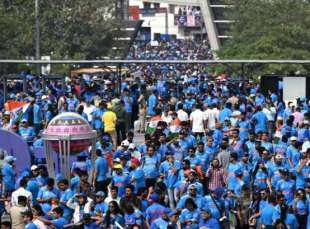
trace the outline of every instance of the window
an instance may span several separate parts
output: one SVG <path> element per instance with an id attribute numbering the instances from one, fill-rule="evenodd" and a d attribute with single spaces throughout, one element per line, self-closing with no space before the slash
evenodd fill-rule
<path id="1" fill-rule="evenodd" d="M 160 8 L 160 3 L 154 3 L 154 8 L 156 9 Z"/>
<path id="2" fill-rule="evenodd" d="M 151 4 L 148 2 L 143 2 L 143 8 L 146 9 L 150 9 L 151 8 Z"/>

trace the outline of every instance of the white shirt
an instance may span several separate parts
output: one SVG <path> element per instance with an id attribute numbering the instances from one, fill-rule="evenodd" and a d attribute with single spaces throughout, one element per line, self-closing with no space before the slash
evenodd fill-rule
<path id="1" fill-rule="evenodd" d="M 81 217 L 80 212 L 80 205 L 75 202 L 74 203 L 74 198 L 70 198 L 67 203 L 66 206 L 74 210 L 73 217 L 73 222 L 76 223 L 80 222 L 83 219 L 79 218 Z M 83 212 L 86 213 L 91 213 L 92 208 L 93 204 L 93 200 L 92 199 L 87 197 L 87 201 L 85 205 L 84 204 L 84 208 Z"/>
<path id="2" fill-rule="evenodd" d="M 177 115 L 179 119 L 181 122 L 185 122 L 188 121 L 189 117 L 188 119 L 188 114 L 183 110 L 181 109 L 177 111 Z"/>
<path id="3" fill-rule="evenodd" d="M 268 109 L 267 108 L 263 108 L 262 112 L 263 110 L 263 112 L 266 116 L 269 122 L 270 121 L 274 121 L 272 112 Z"/>
<path id="4" fill-rule="evenodd" d="M 36 219 L 34 221 L 33 219 L 33 223 L 37 226 L 38 229 L 47 229 L 46 225 L 41 221 L 37 219 Z"/>
<path id="5" fill-rule="evenodd" d="M 17 206 L 18 204 L 18 198 L 19 196 L 23 196 L 27 197 L 28 200 L 31 204 L 32 202 L 32 194 L 31 192 L 27 190 L 22 187 L 19 187 L 18 189 L 13 192 L 11 198 L 11 202 L 12 206 Z"/>
<path id="6" fill-rule="evenodd" d="M 93 105 L 89 105 L 91 106 L 84 105 L 84 113 L 87 114 L 88 120 L 90 123 L 92 120 L 92 114 L 96 109 L 97 108 Z"/>
<path id="7" fill-rule="evenodd" d="M 205 131 L 204 128 L 204 122 L 206 119 L 205 113 L 199 109 L 198 109 L 194 111 L 190 114 L 190 121 L 192 121 L 192 132 L 197 133 L 203 133 Z"/>
<path id="8" fill-rule="evenodd" d="M 208 121 L 208 128 L 212 130 L 215 129 L 216 121 L 219 120 L 219 113 L 220 113 L 218 109 L 216 108 L 212 108 L 214 109 L 207 109 L 205 112 L 205 116 Z"/>

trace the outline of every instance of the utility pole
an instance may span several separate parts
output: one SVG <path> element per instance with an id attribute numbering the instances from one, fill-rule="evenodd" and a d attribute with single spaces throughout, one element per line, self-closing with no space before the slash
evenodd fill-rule
<path id="1" fill-rule="evenodd" d="M 40 48 L 40 29 L 39 12 L 39 0 L 35 0 L 35 33 L 35 58 L 36 60 L 40 60 L 41 59 Z M 37 70 L 36 74 L 39 76 L 41 75 L 41 65 L 37 64 L 36 66 Z"/>

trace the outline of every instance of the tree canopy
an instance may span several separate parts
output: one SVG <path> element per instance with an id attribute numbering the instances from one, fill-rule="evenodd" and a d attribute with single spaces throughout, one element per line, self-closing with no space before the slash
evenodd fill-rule
<path id="1" fill-rule="evenodd" d="M 233 38 L 225 43 L 219 52 L 220 59 L 299 59 L 301 60 L 310 59 L 310 5 L 309 1 L 301 0 L 234 0 L 236 1 L 226 0 L 234 4 L 234 8 L 228 16 L 235 21 L 230 32 Z M 307 66 L 278 65 L 268 66 L 252 66 L 252 70 L 257 70 L 260 72 L 275 72 L 273 73 L 295 70 L 307 71 Z"/>
<path id="2" fill-rule="evenodd" d="M 117 23 L 114 17 L 114 7 L 115 5 L 113 0 L 94 0 L 90 1 L 80 0 L 55 0 L 51 1 L 45 0 L 39 0 L 40 8 L 39 18 L 40 22 L 41 46 L 41 56 L 48 55 L 53 59 L 68 58 L 80 58 L 91 59 L 100 58 L 111 55 L 111 48 L 113 44 L 113 38 L 117 32 Z M 0 4 L 0 58 L 7 59 L 11 58 L 23 59 L 27 57 L 35 56 L 35 0 L 3 0 Z"/>

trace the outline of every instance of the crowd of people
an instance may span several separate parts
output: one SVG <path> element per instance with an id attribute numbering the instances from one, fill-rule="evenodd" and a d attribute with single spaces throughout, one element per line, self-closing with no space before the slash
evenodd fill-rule
<path id="1" fill-rule="evenodd" d="M 119 88 L 113 78 L 106 80 L 102 86 L 83 76 L 67 80 L 65 89 L 56 82 L 48 82 L 44 91 L 38 78 L 27 72 L 28 94 L 21 93 L 15 83 L 9 86 L 10 99 L 29 102 L 29 106 L 20 120 L 12 120 L 9 112 L 1 112 L 1 128 L 18 133 L 28 144 L 30 149 L 42 145 L 41 133 L 56 115 L 65 112 L 78 112 L 97 132 L 95 167 L 92 171 L 89 151 L 80 152 L 71 166 L 71 178 L 66 180 L 62 174 L 50 178 L 45 164 L 39 164 L 31 154 L 33 165 L 18 175 L 13 167 L 17 159 L 0 151 L 0 163 L 2 178 L 2 196 L 0 201 L 1 229 L 38 228 L 145 228 L 153 229 L 170 228 L 192 228 L 225 229 L 230 228 L 303 229 L 310 228 L 310 161 L 309 102 L 304 96 L 286 104 L 282 99 L 282 87 L 263 96 L 259 84 L 217 79 L 205 70 L 205 66 L 184 64 L 172 65 L 155 64 L 151 65 L 128 65 L 133 81 L 124 78 Z M 136 43 L 128 59 L 203 59 L 212 58 L 207 45 L 203 43 L 177 40 L 170 42 L 162 42 L 157 46 Z M 143 136 L 142 142 L 134 140 L 135 135 Z"/>

